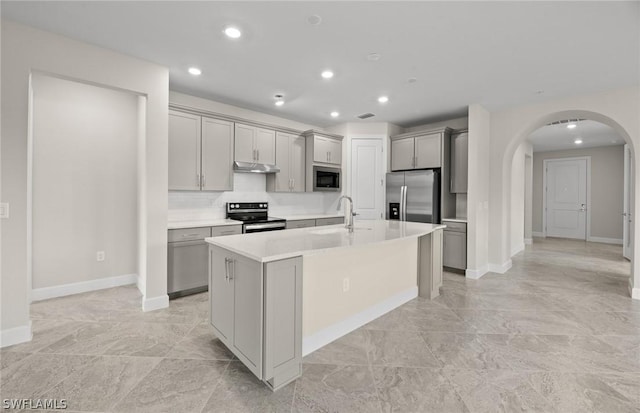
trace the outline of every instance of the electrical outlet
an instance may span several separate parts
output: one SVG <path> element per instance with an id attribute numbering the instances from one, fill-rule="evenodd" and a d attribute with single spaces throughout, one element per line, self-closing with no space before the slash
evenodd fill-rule
<path id="1" fill-rule="evenodd" d="M 96 260 L 99 262 L 101 262 L 105 260 L 105 252 L 103 251 L 98 251 L 96 255 Z"/>
<path id="2" fill-rule="evenodd" d="M 348 292 L 350 288 L 350 282 L 349 278 L 344 278 L 343 281 L 343 292 Z"/>
<path id="3" fill-rule="evenodd" d="M 0 218 L 5 218 L 5 219 L 9 218 L 9 204 L 7 203 L 0 203 Z"/>

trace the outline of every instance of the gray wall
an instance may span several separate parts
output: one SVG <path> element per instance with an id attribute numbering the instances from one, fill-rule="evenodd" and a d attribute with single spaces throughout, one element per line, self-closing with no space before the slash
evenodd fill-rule
<path id="1" fill-rule="evenodd" d="M 34 101 L 33 110 L 33 289 L 50 287 L 108 277 L 137 273 L 137 121 L 137 97 L 132 94 L 37 74 L 32 81 Z M 105 251 L 105 261 L 96 261 L 96 251 Z"/>
<path id="2" fill-rule="evenodd" d="M 622 217 L 623 205 L 623 145 L 616 146 L 547 152 L 534 152 L 533 163 L 533 232 L 542 232 L 543 190 L 543 160 L 548 159 L 587 156 L 591 156 L 591 236 L 614 239 L 622 239 L 623 235 Z"/>

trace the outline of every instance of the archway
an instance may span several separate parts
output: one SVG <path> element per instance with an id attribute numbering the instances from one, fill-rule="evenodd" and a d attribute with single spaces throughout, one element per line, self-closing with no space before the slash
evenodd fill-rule
<path id="1" fill-rule="evenodd" d="M 502 253 L 510 259 L 512 255 L 511 244 L 512 246 L 512 217 L 514 205 L 512 205 L 512 174 L 513 162 L 516 152 L 532 133 L 536 130 L 551 123 L 569 119 L 586 119 L 602 123 L 610 127 L 616 131 L 619 136 L 623 138 L 629 149 L 631 154 L 631 158 L 635 160 L 635 150 L 633 142 L 628 132 L 617 122 L 609 117 L 596 112 L 583 110 L 566 110 L 549 113 L 534 120 L 533 120 L 523 127 L 520 131 L 509 143 L 505 149 L 502 165 L 502 185 L 504 195 L 502 200 L 503 204 L 503 212 L 502 223 L 506 229 L 502 247 Z M 630 295 L 634 298 L 640 298 L 635 296 L 633 288 L 634 265 L 633 252 L 631 256 L 631 268 L 629 288 Z M 631 211 L 635 210 L 635 200 L 631 199 Z M 635 189 L 633 192 L 637 192 L 638 179 L 634 179 Z"/>

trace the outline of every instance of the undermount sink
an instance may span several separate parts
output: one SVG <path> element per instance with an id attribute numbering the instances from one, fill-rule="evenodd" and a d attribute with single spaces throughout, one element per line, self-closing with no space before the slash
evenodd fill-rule
<path id="1" fill-rule="evenodd" d="M 341 228 L 330 228 L 311 231 L 309 231 L 313 234 L 322 235 L 336 234 L 341 233 L 347 234 L 348 232 L 347 228 L 343 227 L 339 227 Z M 368 230 L 372 230 L 372 228 L 362 227 L 354 227 L 354 232 L 359 231 Z"/>

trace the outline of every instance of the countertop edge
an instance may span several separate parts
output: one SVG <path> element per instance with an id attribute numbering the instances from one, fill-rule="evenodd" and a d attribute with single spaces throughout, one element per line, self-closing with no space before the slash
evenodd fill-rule
<path id="1" fill-rule="evenodd" d="M 410 239 L 418 238 L 422 236 L 428 235 L 438 230 L 442 230 L 447 226 L 443 225 L 439 225 L 427 232 L 410 235 L 403 237 L 356 245 L 344 245 L 327 248 L 322 248 L 314 250 L 299 251 L 295 251 L 264 257 L 260 257 L 227 245 L 224 245 L 224 240 L 219 237 L 208 237 L 204 240 L 209 244 L 224 249 L 252 260 L 262 263 L 267 263 L 295 257 L 301 257 L 320 254 L 335 250 L 348 248 L 361 247 L 377 244 L 382 244 Z"/>

